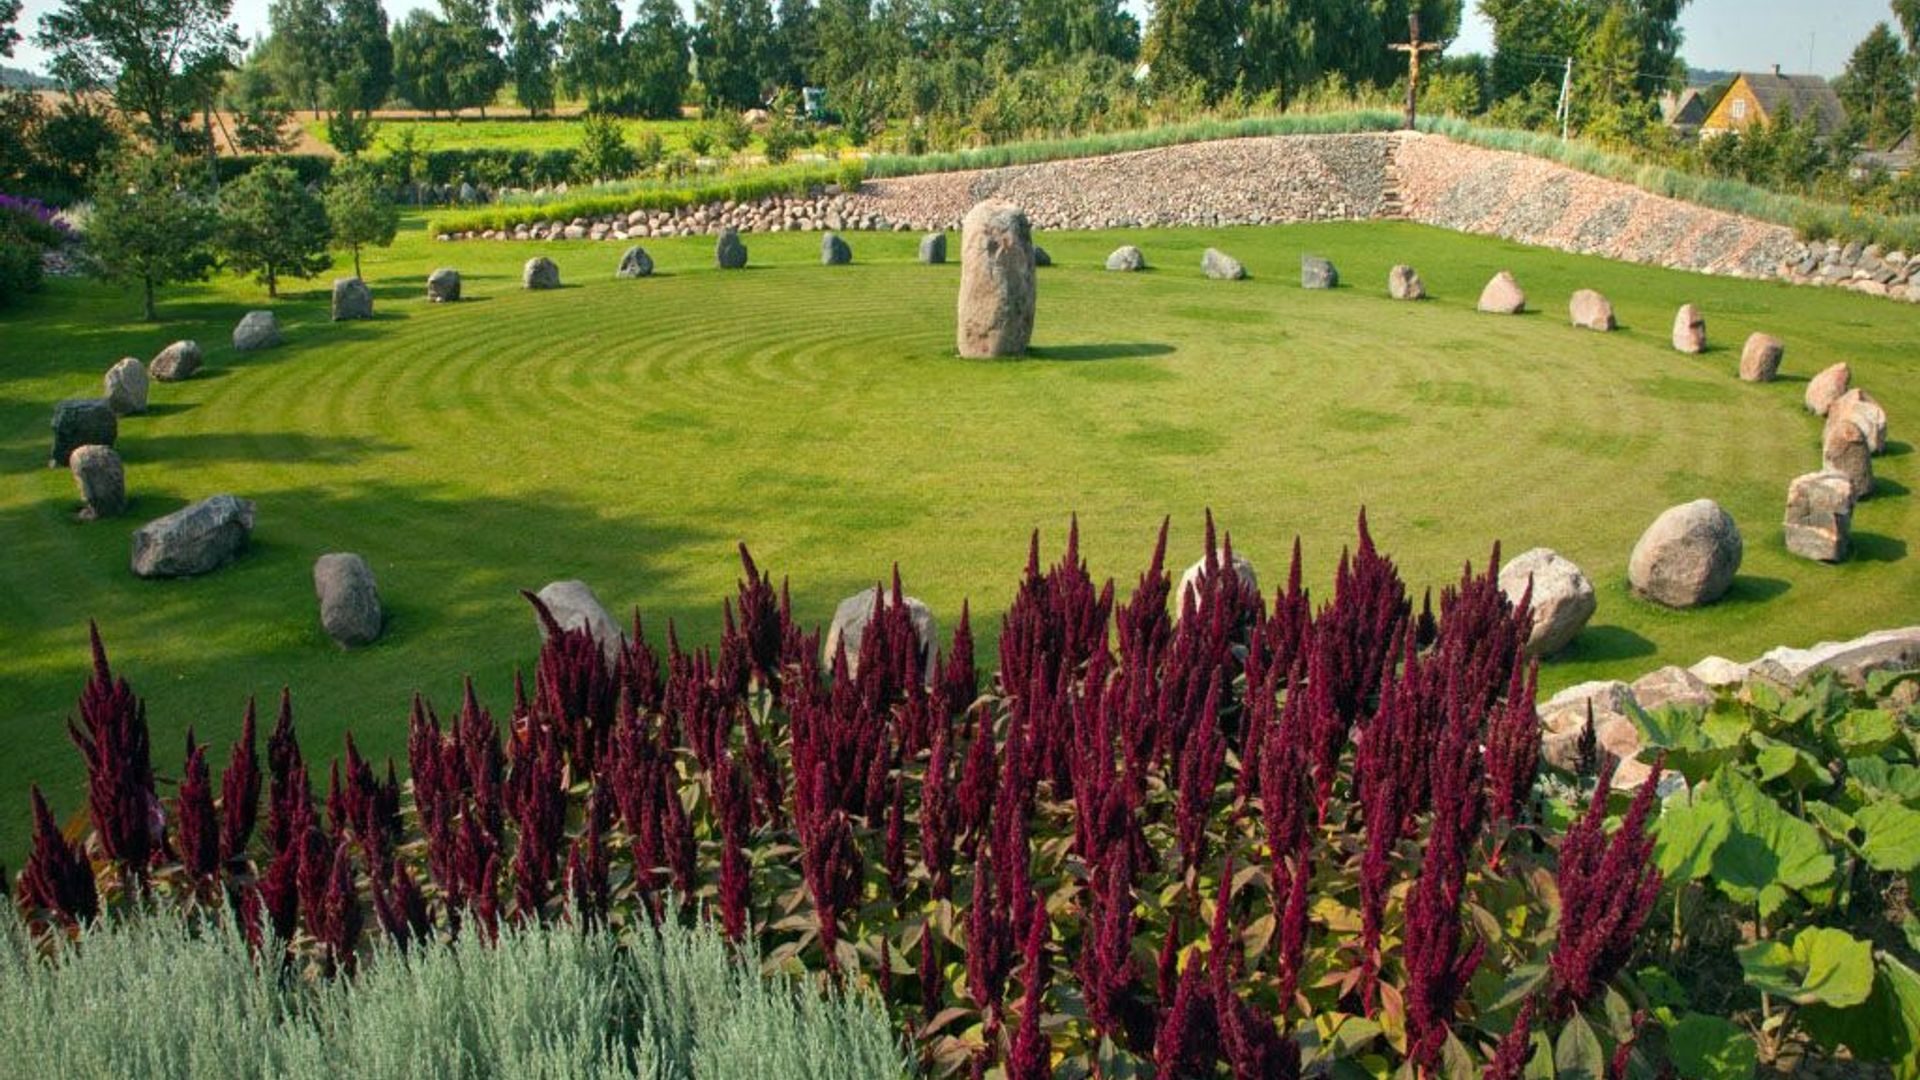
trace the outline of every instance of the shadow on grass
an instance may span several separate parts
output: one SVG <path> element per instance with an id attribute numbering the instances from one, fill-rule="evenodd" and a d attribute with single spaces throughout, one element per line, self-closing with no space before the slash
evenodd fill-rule
<path id="1" fill-rule="evenodd" d="M 1028 349 L 1028 359 L 1072 362 L 1144 358 L 1168 355 L 1175 351 L 1172 346 L 1158 343 L 1097 343 L 1093 344 L 1035 347 Z"/>
<path id="2" fill-rule="evenodd" d="M 1903 539 L 1878 533 L 1854 531 L 1851 536 L 1852 554 L 1857 561 L 1890 563 L 1904 560 L 1908 553 L 1908 543 Z"/>
<path id="3" fill-rule="evenodd" d="M 354 436 L 315 436 L 300 434 L 199 433 L 174 435 L 142 435 L 129 459 L 142 462 L 179 464 L 189 462 L 249 462 L 339 464 L 358 462 L 374 454 L 394 453 L 404 449 L 400 444 Z"/>
<path id="4" fill-rule="evenodd" d="M 1912 444 L 1902 441 L 1888 440 L 1880 456 L 1890 458 L 1907 456 L 1913 452 Z"/>
<path id="5" fill-rule="evenodd" d="M 1791 588 L 1791 583 L 1784 579 L 1755 575 L 1740 574 L 1736 577 L 1726 593 L 1717 603 L 1728 606 L 1765 603 L 1786 594 Z"/>
<path id="6" fill-rule="evenodd" d="M 1658 651 L 1655 643 L 1641 634 L 1624 627 L 1613 625 L 1590 626 L 1583 630 L 1570 645 L 1552 658 L 1556 660 L 1586 662 L 1614 662 L 1653 655 Z"/>

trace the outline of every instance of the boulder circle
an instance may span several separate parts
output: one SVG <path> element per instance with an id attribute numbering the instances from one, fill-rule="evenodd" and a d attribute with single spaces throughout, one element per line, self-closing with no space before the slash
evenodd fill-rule
<path id="1" fill-rule="evenodd" d="M 1858 425 L 1845 416 L 1830 416 L 1823 431 L 1822 446 L 1823 469 L 1843 475 L 1851 485 L 1852 498 L 1856 501 L 1870 495 L 1874 487 L 1872 452 L 1867 436 Z"/>
<path id="2" fill-rule="evenodd" d="M 1796 477 L 1789 485 L 1784 522 L 1784 539 L 1789 552 L 1800 557 L 1825 562 L 1838 562 L 1846 559 L 1850 549 L 1850 527 L 1854 496 L 1851 482 L 1843 473 L 1825 470 Z"/>
<path id="3" fill-rule="evenodd" d="M 851 249 L 847 242 L 835 232 L 827 232 L 822 235 L 821 246 L 821 265 L 845 265 L 851 263 L 852 259 Z"/>
<path id="4" fill-rule="evenodd" d="M 1139 247 L 1132 245 L 1123 245 L 1110 253 L 1105 262 L 1105 269 L 1109 271 L 1124 272 L 1132 272 L 1144 269 L 1146 265 L 1143 253 Z"/>
<path id="5" fill-rule="evenodd" d="M 1574 326 L 1598 332 L 1611 332 L 1617 327 L 1613 309 L 1609 301 L 1599 292 L 1589 289 L 1580 289 L 1572 295 L 1569 305 L 1570 320 Z"/>
<path id="6" fill-rule="evenodd" d="M 1334 264 L 1326 258 L 1314 255 L 1301 255 L 1301 287 L 1307 289 L 1332 289 L 1339 285 L 1339 274 Z"/>
<path id="7" fill-rule="evenodd" d="M 332 284 L 331 321 L 365 320 L 373 318 L 373 298 L 370 290 L 363 280 L 357 277 L 336 278 Z"/>
<path id="8" fill-rule="evenodd" d="M 1524 552 L 1502 567 L 1498 576 L 1498 586 L 1511 602 L 1518 604 L 1524 594 L 1528 596 L 1533 625 L 1525 648 L 1533 656 L 1548 656 L 1560 651 L 1573 641 L 1589 621 L 1597 608 L 1596 592 L 1590 580 L 1576 564 L 1549 548 L 1539 547 Z"/>
<path id="9" fill-rule="evenodd" d="M 1202 271 L 1207 278 L 1217 280 L 1244 280 L 1248 274 L 1240 261 L 1232 256 L 1215 248 L 1209 247 L 1203 253 L 1201 264 Z"/>
<path id="10" fill-rule="evenodd" d="M 947 235 L 943 232 L 927 233 L 921 237 L 918 248 L 918 261 L 924 264 L 945 264 L 947 256 Z"/>
<path id="11" fill-rule="evenodd" d="M 540 256 L 528 260 L 523 267 L 523 288 L 531 290 L 558 289 L 562 283 L 557 265 L 551 258 Z"/>
<path id="12" fill-rule="evenodd" d="M 1690 303 L 1682 306 L 1676 314 L 1672 331 L 1672 345 L 1675 350 L 1687 354 L 1699 354 L 1704 352 L 1707 346 L 1706 325 L 1703 313 L 1697 306 Z"/>
<path id="13" fill-rule="evenodd" d="M 846 598 L 837 605 L 822 646 L 823 667 L 831 671 L 836 651 L 844 645 L 846 651 L 849 675 L 856 675 L 864 633 L 873 620 L 878 605 L 893 606 L 893 594 L 877 586 Z M 911 596 L 903 596 L 903 602 L 907 608 L 919 648 L 922 671 L 930 673 L 936 643 L 937 623 L 930 609 L 923 601 Z"/>
<path id="14" fill-rule="evenodd" d="M 1484 313 L 1511 315 L 1521 313 L 1525 308 L 1526 296 L 1511 273 L 1504 270 L 1496 274 L 1483 289 L 1478 301 L 1478 310 Z"/>
<path id="15" fill-rule="evenodd" d="M 741 239 L 737 230 L 731 227 L 721 228 L 717 236 L 715 247 L 715 258 L 717 267 L 721 269 L 740 269 L 746 266 L 748 258 L 748 248 Z"/>
<path id="16" fill-rule="evenodd" d="M 1830 366 L 1819 373 L 1810 380 L 1804 394 L 1804 404 L 1807 410 L 1817 416 L 1826 416 L 1835 402 L 1848 392 L 1851 378 L 1850 366 L 1843 361 Z"/>
<path id="17" fill-rule="evenodd" d="M 1388 285 L 1390 297 L 1397 300 L 1420 300 L 1426 297 L 1425 285 L 1415 270 L 1410 265 L 1401 264 L 1393 267 L 1389 272 Z"/>
<path id="18" fill-rule="evenodd" d="M 427 293 L 429 301 L 437 303 L 456 302 L 461 299 L 462 280 L 458 271 L 450 268 L 437 268 L 430 274 L 427 283 Z"/>
<path id="19" fill-rule="evenodd" d="M 215 570 L 238 558 L 247 548 L 254 523 L 254 502 L 221 493 L 145 524 L 132 534 L 131 566 L 134 573 L 142 578 L 165 578 L 197 575 Z"/>
<path id="20" fill-rule="evenodd" d="M 641 247 L 636 245 L 628 248 L 622 255 L 617 267 L 616 279 L 637 279 L 651 276 L 654 271 L 654 263 L 649 254 Z"/>
<path id="21" fill-rule="evenodd" d="M 105 373 L 104 380 L 105 400 L 116 414 L 125 415 L 144 413 L 148 405 L 150 382 L 147 370 L 136 357 L 124 357 Z"/>
<path id="22" fill-rule="evenodd" d="M 975 205 L 964 218 L 961 248 L 962 269 L 958 301 L 957 345 L 961 357 L 984 358 L 1024 355 L 1030 341 L 1037 302 L 1030 226 L 1024 210 L 1003 200 L 987 200 Z"/>
<path id="23" fill-rule="evenodd" d="M 1660 514 L 1636 542 L 1629 561 L 1629 579 L 1634 592 L 1645 598 L 1672 608 L 1688 608 L 1716 601 L 1728 590 L 1741 563 L 1744 543 L 1735 521 L 1714 500 L 1702 499 L 1672 507 Z"/>
<path id="24" fill-rule="evenodd" d="M 1887 438 L 1887 418 L 1884 408 L 1865 390 L 1855 387 L 1842 394 L 1831 406 L 1828 413 L 1829 420 L 1837 415 L 1858 426 L 1866 437 L 1870 449 L 1876 454 L 1884 452 Z"/>
<path id="25" fill-rule="evenodd" d="M 1778 339 L 1768 334 L 1756 332 L 1749 337 L 1743 348 L 1739 369 L 1739 376 L 1744 382 L 1770 382 L 1776 378 L 1784 355 L 1784 344 Z"/>
<path id="26" fill-rule="evenodd" d="M 69 467 L 84 504 L 78 516 L 84 521 L 117 516 L 125 511 L 127 503 L 124 468 L 121 458 L 111 447 L 96 444 L 78 447 L 70 456 Z"/>
<path id="27" fill-rule="evenodd" d="M 552 582 L 540 589 L 536 595 L 561 630 L 586 630 L 610 659 L 618 652 L 624 637 L 618 625 L 588 585 L 576 578 Z M 548 634 L 546 624 L 535 616 L 544 642 Z"/>
<path id="28" fill-rule="evenodd" d="M 105 399 L 97 398 L 64 399 L 56 404 L 52 420 L 52 445 L 49 467 L 67 467 L 73 450 L 86 445 L 112 446 L 117 439 L 118 423 L 117 415 Z"/>
<path id="29" fill-rule="evenodd" d="M 283 341 L 277 317 L 272 311 L 256 310 L 246 314 L 236 326 L 232 335 L 233 348 L 240 351 L 251 351 L 278 346 Z"/>
<path id="30" fill-rule="evenodd" d="M 322 627 L 331 639 L 343 648 L 365 645 L 377 639 L 382 629 L 383 613 L 376 582 L 371 568 L 360 555 L 351 553 L 329 553 L 319 557 L 314 564 L 313 577 Z"/>
<path id="31" fill-rule="evenodd" d="M 203 361 L 203 351 L 197 342 L 192 340 L 181 340 L 172 343 L 155 356 L 149 366 L 149 373 L 153 379 L 163 382 L 179 381 L 188 378 L 200 369 Z"/>

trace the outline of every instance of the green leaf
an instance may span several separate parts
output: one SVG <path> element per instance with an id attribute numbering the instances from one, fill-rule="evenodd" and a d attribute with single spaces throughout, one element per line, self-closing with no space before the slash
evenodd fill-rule
<path id="1" fill-rule="evenodd" d="M 1528 1060 L 1524 1074 L 1524 1080 L 1557 1080 L 1554 1062 L 1553 1048 L 1546 1032 L 1536 1030 L 1532 1036 L 1531 1055 Z"/>
<path id="2" fill-rule="evenodd" d="M 1688 1013 L 1668 1031 L 1668 1045 L 1679 1073 L 1690 1080 L 1750 1080 L 1757 1066 L 1757 1048 L 1750 1034 L 1731 1022 L 1708 1014 Z"/>
<path id="3" fill-rule="evenodd" d="M 1853 817 L 1866 835 L 1860 851 L 1875 870 L 1906 873 L 1920 867 L 1920 812 L 1893 801 L 1878 801 L 1861 808 Z"/>
<path id="4" fill-rule="evenodd" d="M 1579 1013 L 1575 1013 L 1562 1031 L 1555 1045 L 1554 1056 L 1555 1071 L 1559 1080 L 1605 1080 L 1606 1064 L 1605 1056 L 1598 1038 L 1588 1023 Z"/>
<path id="5" fill-rule="evenodd" d="M 1668 802 L 1658 818 L 1655 828 L 1655 857 L 1657 865 L 1667 880 L 1677 882 L 1694 880 L 1704 876 L 1710 871 L 1714 854 L 1732 831 L 1732 812 L 1721 802 L 1677 797 Z"/>
<path id="6" fill-rule="evenodd" d="M 1667 750 L 1666 767 L 1679 772 L 1691 783 L 1695 783 L 1738 755 L 1739 738 L 1703 725 L 1700 709 L 1665 706 L 1649 712 L 1629 702 L 1627 712 L 1646 746 Z"/>
<path id="7" fill-rule="evenodd" d="M 1488 1007 L 1490 1011 L 1502 1012 L 1517 1006 L 1529 997 L 1545 983 L 1549 970 L 1545 964 L 1529 964 L 1515 968 L 1503 982 L 1499 996 L 1493 1004 Z"/>
<path id="8" fill-rule="evenodd" d="M 1829 1050 L 1845 1046 L 1857 1060 L 1893 1063 L 1895 1076 L 1907 1080 L 1920 1077 L 1920 976 L 1889 955 L 1882 953 L 1878 958 L 1878 974 L 1871 997 L 1862 1005 L 1839 1009 L 1816 1005 L 1799 1010 L 1800 1022 L 1816 1043 Z"/>
<path id="9" fill-rule="evenodd" d="M 1910 803 L 1920 800 L 1920 767 L 1902 763 L 1891 763 L 1880 757 L 1848 758 L 1847 771 L 1852 783 L 1849 787 L 1859 787 L 1873 793 L 1889 795 Z"/>
<path id="10" fill-rule="evenodd" d="M 1712 877 L 1723 893 L 1737 902 L 1758 904 L 1764 916 L 1777 909 L 1786 897 L 1786 890 L 1808 890 L 1825 883 L 1834 875 L 1835 862 L 1815 827 L 1789 814 L 1749 779 L 1728 767 L 1717 772 L 1704 797 L 1725 803 L 1732 817 L 1730 836 L 1712 854 Z"/>
<path id="11" fill-rule="evenodd" d="M 1872 945 L 1836 928 L 1811 927 L 1801 930 L 1790 947 L 1781 941 L 1761 941 L 1736 949 L 1748 985 L 1800 1005 L 1822 1004 L 1843 1009 L 1866 1001 L 1872 992 L 1874 977 Z"/>
<path id="12" fill-rule="evenodd" d="M 1877 670 L 1868 673 L 1865 683 L 1865 689 L 1868 696 L 1875 700 L 1883 700 L 1901 684 L 1920 677 L 1920 669 L 1902 671 L 1886 670 Z"/>
<path id="13" fill-rule="evenodd" d="M 1803 808 L 1805 815 L 1817 825 L 1828 839 L 1847 845 L 1849 849 L 1854 848 L 1852 834 L 1857 824 L 1852 816 L 1834 805 L 1819 800 L 1808 799 Z"/>
<path id="14" fill-rule="evenodd" d="M 1899 725 L 1891 713 L 1881 709 L 1856 709 L 1850 711 L 1832 727 L 1832 738 L 1849 758 L 1877 755 L 1895 742 L 1900 733 Z"/>
<path id="15" fill-rule="evenodd" d="M 1757 751 L 1754 762 L 1759 771 L 1762 784 L 1781 780 L 1795 791 L 1802 791 L 1814 786 L 1824 787 L 1832 782 L 1832 775 L 1821 761 L 1810 753 L 1793 744 L 1753 733 L 1750 738 Z"/>

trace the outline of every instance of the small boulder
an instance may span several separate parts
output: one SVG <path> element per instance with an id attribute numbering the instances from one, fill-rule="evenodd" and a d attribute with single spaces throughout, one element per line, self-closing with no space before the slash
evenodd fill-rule
<path id="1" fill-rule="evenodd" d="M 1511 273 L 1503 270 L 1494 276 L 1484 288 L 1478 302 L 1478 310 L 1485 313 L 1511 315 L 1521 313 L 1525 308 L 1526 296 Z"/>
<path id="2" fill-rule="evenodd" d="M 1851 497 L 1856 501 L 1871 495 L 1874 485 L 1871 448 L 1866 435 L 1849 417 L 1830 415 L 1823 432 L 1822 447 L 1823 470 L 1839 473 L 1851 484 Z"/>
<path id="3" fill-rule="evenodd" d="M 1548 656 L 1560 651 L 1573 641 L 1589 621 L 1597 607 L 1596 592 L 1591 582 L 1577 565 L 1551 549 L 1541 547 L 1528 550 L 1511 561 L 1499 571 L 1498 586 L 1511 602 L 1518 604 L 1523 595 L 1529 596 L 1532 627 L 1526 647 L 1529 655 Z"/>
<path id="4" fill-rule="evenodd" d="M 624 638 L 618 624 L 607 611 L 588 585 L 578 579 L 551 582 L 539 590 L 536 596 L 562 630 L 586 630 L 599 645 L 610 661 L 616 656 Z M 546 624 L 535 616 L 544 641 L 548 635 Z"/>
<path id="5" fill-rule="evenodd" d="M 1045 249 L 1037 245 L 1036 244 L 1033 249 L 1035 267 L 1049 267 L 1053 264 L 1050 256 Z"/>
<path id="6" fill-rule="evenodd" d="M 1427 297 L 1423 282 L 1412 266 L 1401 264 L 1393 267 L 1389 273 L 1388 284 L 1390 297 L 1397 300 L 1419 300 Z"/>
<path id="7" fill-rule="evenodd" d="M 530 290 L 539 290 L 558 289 L 561 284 L 560 274 L 557 265 L 551 258 L 540 256 L 528 260 L 523 267 L 523 288 Z"/>
<path id="8" fill-rule="evenodd" d="M 1738 376 L 1744 381 L 1753 382 L 1770 382 L 1776 378 L 1784 353 L 1784 344 L 1778 339 L 1768 334 L 1756 332 L 1750 336 L 1742 350 Z"/>
<path id="9" fill-rule="evenodd" d="M 55 407 L 52 420 L 52 447 L 49 462 L 50 467 L 68 467 L 72 452 L 79 447 L 87 445 L 112 446 L 117 438 L 117 415 L 105 399 L 95 398 L 61 400 Z"/>
<path id="10" fill-rule="evenodd" d="M 163 382 L 181 381 L 188 378 L 198 371 L 203 361 L 203 351 L 195 340 L 181 340 L 172 343 L 155 356 L 149 366 L 149 373 L 153 379 Z"/>
<path id="11" fill-rule="evenodd" d="M 1189 588 L 1198 589 L 1206 568 L 1206 561 L 1204 557 L 1190 566 L 1184 571 L 1172 596 L 1173 605 L 1177 613 L 1184 610 Z M 1233 571 L 1244 588 L 1251 591 L 1260 588 L 1255 566 L 1241 553 L 1236 551 L 1232 553 L 1231 563 Z M 1204 599 L 1197 590 L 1195 595 L 1196 612 Z M 1221 558 L 1225 552 L 1216 550 L 1216 559 Z"/>
<path id="12" fill-rule="evenodd" d="M 654 263 L 649 254 L 641 247 L 636 245 L 628 248 L 622 255 L 616 271 L 616 279 L 637 279 L 651 276 L 654 271 Z"/>
<path id="13" fill-rule="evenodd" d="M 721 229 L 716 239 L 715 250 L 716 265 L 721 269 L 739 269 L 746 266 L 748 258 L 748 250 L 736 229 L 729 227 Z"/>
<path id="14" fill-rule="evenodd" d="M 1124 272 L 1132 272 L 1144 269 L 1146 264 L 1141 249 L 1133 245 L 1123 245 L 1110 253 L 1105 262 L 1105 269 L 1109 271 Z"/>
<path id="15" fill-rule="evenodd" d="M 1789 485 L 1784 523 L 1785 542 L 1789 552 L 1800 557 L 1825 562 L 1838 562 L 1846 559 L 1850 549 L 1850 527 L 1854 498 L 1851 480 L 1843 473 L 1825 470 L 1796 477 Z"/>
<path id="16" fill-rule="evenodd" d="M 971 208 L 963 224 L 957 332 L 958 353 L 965 358 L 985 358 L 1024 355 L 1031 338 L 1037 303 L 1030 225 L 1023 209 L 1002 200 L 986 200 Z"/>
<path id="17" fill-rule="evenodd" d="M 918 261 L 924 264 L 945 264 L 947 256 L 947 236 L 943 231 L 922 235 L 918 248 Z"/>
<path id="18" fill-rule="evenodd" d="M 1648 527 L 1634 547 L 1629 562 L 1629 579 L 1634 591 L 1640 596 L 1671 608 L 1688 608 L 1709 603 L 1723 596 L 1731 585 L 1743 557 L 1743 540 L 1735 522 L 1718 504 L 1707 498 L 1669 508 Z"/>
<path id="19" fill-rule="evenodd" d="M 462 279 L 458 271 L 450 268 L 438 268 L 431 273 L 427 282 L 427 293 L 429 301 L 437 303 L 458 302 L 461 298 Z"/>
<path id="20" fill-rule="evenodd" d="M 144 413 L 148 406 L 150 382 L 146 369 L 136 357 L 125 357 L 116 363 L 104 376 L 105 399 L 116 414 L 125 415 Z"/>
<path id="21" fill-rule="evenodd" d="M 1844 418 L 1858 427 L 1866 437 L 1869 448 L 1875 455 L 1885 451 L 1887 436 L 1887 417 L 1884 409 L 1867 391 L 1856 387 L 1845 392 L 1831 406 L 1828 413 L 1829 420 L 1837 416 Z"/>
<path id="22" fill-rule="evenodd" d="M 70 456 L 69 466 L 84 504 L 78 517 L 88 521 L 121 515 L 127 506 L 124 466 L 117 452 L 108 446 L 90 444 L 76 448 Z"/>
<path id="23" fill-rule="evenodd" d="M 1630 690 L 1636 705 L 1648 712 L 1667 707 L 1684 708 L 1706 708 L 1714 703 L 1715 697 L 1711 685 L 1687 669 L 1672 664 L 1644 675 L 1632 684 Z"/>
<path id="24" fill-rule="evenodd" d="M 1804 403 L 1807 410 L 1817 416 L 1826 416 L 1833 405 L 1840 397 L 1848 392 L 1851 376 L 1849 364 L 1842 362 L 1829 366 L 1810 380 L 1804 394 Z"/>
<path id="25" fill-rule="evenodd" d="M 1677 312 L 1672 329 L 1672 345 L 1675 350 L 1687 354 L 1699 354 L 1704 352 L 1707 346 L 1706 327 L 1703 313 L 1697 306 L 1689 303 L 1682 306 Z"/>
<path id="26" fill-rule="evenodd" d="M 323 629 L 334 642 L 344 648 L 365 645 L 377 639 L 382 630 L 383 614 L 376 582 L 370 567 L 360 555 L 351 553 L 331 553 L 320 556 L 314 565 L 313 576 Z"/>
<path id="27" fill-rule="evenodd" d="M 142 578 L 168 578 L 203 574 L 230 563 L 246 550 L 254 523 L 254 502 L 221 493 L 146 524 L 132 534 L 132 571 Z"/>
<path id="28" fill-rule="evenodd" d="M 1203 253 L 1201 268 L 1207 278 L 1217 280 L 1241 280 L 1247 278 L 1247 272 L 1239 260 L 1215 248 L 1208 247 Z"/>
<path id="29" fill-rule="evenodd" d="M 865 631 L 874 618 L 877 603 L 889 607 L 893 604 L 892 593 L 877 586 L 846 598 L 837 605 L 822 647 L 823 668 L 832 670 L 835 654 L 844 644 L 850 675 L 857 675 L 860 650 Z M 936 644 L 937 623 L 930 609 L 920 599 L 904 595 L 903 601 L 907 608 L 920 649 L 922 671 L 930 673 Z"/>
<path id="30" fill-rule="evenodd" d="M 232 346 L 239 351 L 252 351 L 279 346 L 283 341 L 277 317 L 272 311 L 256 310 L 245 315 L 235 328 L 232 335 Z"/>
<path id="31" fill-rule="evenodd" d="M 1602 294 L 1590 289 L 1580 289 L 1572 295 L 1569 306 L 1570 320 L 1575 327 L 1601 332 L 1612 332 L 1617 325 L 1611 304 Z"/>
<path id="32" fill-rule="evenodd" d="M 332 284 L 331 321 L 366 320 L 373 318 L 373 298 L 367 285 L 358 277 L 336 278 Z"/>
<path id="33" fill-rule="evenodd" d="M 835 232 L 827 232 L 822 234 L 821 247 L 821 265 L 846 265 L 852 261 L 852 252 L 847 242 Z"/>
<path id="34" fill-rule="evenodd" d="M 1301 255 L 1301 287 L 1307 289 L 1331 289 L 1337 287 L 1339 282 L 1339 274 L 1333 263 L 1326 258 L 1313 255 Z"/>

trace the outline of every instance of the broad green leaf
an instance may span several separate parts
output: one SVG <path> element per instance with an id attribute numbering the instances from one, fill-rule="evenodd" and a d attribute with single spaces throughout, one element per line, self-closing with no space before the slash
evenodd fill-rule
<path id="1" fill-rule="evenodd" d="M 1682 797 L 1675 797 L 1666 804 L 1655 825 L 1655 856 L 1657 865 L 1667 880 L 1677 882 L 1698 879 L 1710 871 L 1714 854 L 1731 832 L 1732 813 L 1724 803 L 1697 799 L 1689 801 Z"/>
<path id="2" fill-rule="evenodd" d="M 1553 1046 L 1546 1032 L 1536 1030 L 1531 1038 L 1532 1048 L 1524 1074 L 1524 1080 L 1557 1080 L 1554 1062 Z"/>
<path id="3" fill-rule="evenodd" d="M 1549 970 L 1545 964 L 1530 964 L 1515 968 L 1503 982 L 1499 998 L 1489 1007 L 1490 1011 L 1503 1012 L 1510 1008 L 1516 1007 L 1545 983 Z"/>
<path id="4" fill-rule="evenodd" d="M 1780 941 L 1761 941 L 1736 949 L 1748 984 L 1766 993 L 1777 995 L 1799 1005 L 1824 1004 L 1839 1009 L 1864 1003 L 1872 993 L 1874 978 L 1872 945 L 1836 928 L 1810 927 L 1799 932 L 1790 946 Z"/>
<path id="5" fill-rule="evenodd" d="M 1607 1062 L 1598 1038 L 1586 1020 L 1576 1011 L 1561 1033 L 1554 1048 L 1554 1065 L 1558 1080 L 1605 1080 Z"/>
<path id="6" fill-rule="evenodd" d="M 1668 1031 L 1668 1044 L 1679 1073 L 1690 1080 L 1751 1080 L 1757 1065 L 1757 1048 L 1751 1036 L 1743 1029 L 1727 1020 L 1707 1014 L 1689 1013 Z"/>
<path id="7" fill-rule="evenodd" d="M 1799 1010 L 1800 1023 L 1817 1044 L 1829 1050 L 1845 1046 L 1857 1060 L 1892 1063 L 1894 1075 L 1902 1080 L 1920 1079 L 1920 976 L 1884 952 L 1878 958 L 1878 970 L 1872 995 L 1863 1005 L 1840 1009 L 1816 1005 Z"/>
<path id="8" fill-rule="evenodd" d="M 1772 913 L 1786 898 L 1786 890 L 1809 890 L 1828 882 L 1835 870 L 1835 862 L 1815 827 L 1789 814 L 1749 779 L 1728 767 L 1717 772 L 1704 797 L 1722 802 L 1731 813 L 1731 833 L 1712 855 L 1712 879 L 1729 898 L 1742 903 L 1757 903 L 1763 915 Z"/>
<path id="9" fill-rule="evenodd" d="M 1820 760 L 1808 752 L 1790 743 L 1754 733 L 1750 738 L 1757 751 L 1754 762 L 1760 773 L 1759 778 L 1763 784 L 1779 781 L 1796 791 L 1804 791 L 1811 787 L 1824 787 L 1832 782 L 1832 775 Z"/>
<path id="10" fill-rule="evenodd" d="M 1860 850 L 1873 869 L 1904 873 L 1920 868 L 1920 812 L 1894 801 L 1878 801 L 1861 808 L 1853 817 L 1866 835 Z"/>
<path id="11" fill-rule="evenodd" d="M 1856 709 L 1848 712 L 1832 727 L 1832 737 L 1842 751 L 1849 757 L 1861 757 L 1877 755 L 1895 742 L 1900 733 L 1899 725 L 1891 713 L 1878 709 Z"/>
<path id="12" fill-rule="evenodd" d="M 1853 848 L 1852 833 L 1857 824 L 1852 816 L 1832 804 L 1820 800 L 1808 799 L 1803 808 L 1806 817 L 1814 822 L 1828 839 L 1839 842 Z"/>
<path id="13" fill-rule="evenodd" d="M 1920 669 L 1902 671 L 1880 670 L 1869 672 L 1866 678 L 1865 687 L 1868 696 L 1874 700 L 1883 700 L 1896 688 L 1903 683 L 1920 677 Z"/>
<path id="14" fill-rule="evenodd" d="M 1648 965 L 1635 972 L 1633 978 L 1641 993 L 1649 1003 L 1657 1008 L 1665 1006 L 1683 1007 L 1688 1004 L 1689 998 L 1686 989 L 1673 973 L 1664 968 Z"/>
<path id="15" fill-rule="evenodd" d="M 1695 783 L 1738 755 L 1739 735 L 1729 738 L 1723 733 L 1703 726 L 1700 710 L 1667 705 L 1649 712 L 1629 702 L 1627 712 L 1646 746 L 1666 750 L 1666 767 L 1677 771 L 1691 783 Z"/>
<path id="16" fill-rule="evenodd" d="M 1902 763 L 1891 763 L 1880 757 L 1850 758 L 1847 762 L 1847 770 L 1853 786 L 1864 788 L 1868 792 L 1891 795 L 1909 803 L 1920 801 L 1920 767 Z"/>

